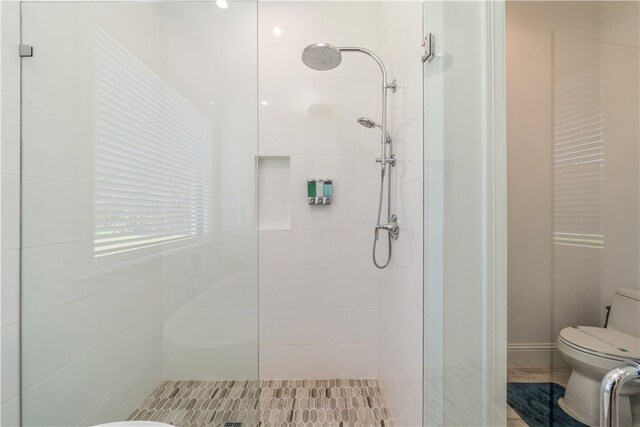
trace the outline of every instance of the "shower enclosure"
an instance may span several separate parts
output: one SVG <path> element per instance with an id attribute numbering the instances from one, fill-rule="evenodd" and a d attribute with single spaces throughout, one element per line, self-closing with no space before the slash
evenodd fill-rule
<path id="1" fill-rule="evenodd" d="M 1 248 L 15 251 L 20 299 L 15 322 L 2 328 L 3 352 L 9 326 L 19 327 L 20 354 L 14 365 L 3 365 L 2 425 L 49 426 L 86 426 L 122 420 L 153 420 L 175 425 L 362 423 L 366 425 L 498 425 L 504 422 L 504 147 L 502 99 L 502 4 L 498 2 L 268 2 L 222 1 L 24 1 L 2 16 L 3 52 L 14 52 L 2 65 L 3 112 L 15 103 L 15 163 L 3 159 L 3 202 L 15 195 L 17 238 Z M 321 40 L 336 46 L 367 46 L 384 64 L 382 89 L 379 70 L 367 55 L 346 55 L 340 67 L 321 72 L 307 68 L 300 58 L 303 48 Z M 331 204 L 310 204 L 307 183 L 311 181 L 320 188 L 330 182 Z M 5 370 L 13 370 L 13 383 L 5 382 Z M 370 253 L 373 233 L 380 244 Z M 434 43 L 419 43 L 429 33 Z M 8 140 L 3 131 L 3 155 Z"/>

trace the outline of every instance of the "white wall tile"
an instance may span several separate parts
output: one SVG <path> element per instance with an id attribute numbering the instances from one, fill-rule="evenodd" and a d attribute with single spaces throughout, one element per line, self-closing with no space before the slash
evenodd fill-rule
<path id="1" fill-rule="evenodd" d="M 163 38 L 169 40 L 191 39 L 226 40 L 240 39 L 255 40 L 257 35 L 256 30 L 256 5 L 242 2 L 230 3 L 227 10 L 220 9 L 215 4 L 203 3 L 186 6 L 179 3 L 168 3 L 163 5 L 161 10 Z"/>
<path id="2" fill-rule="evenodd" d="M 15 48 L 20 42 L 20 2 L 16 1 L 4 1 L 0 6 L 2 7 L 1 37 L 2 48 L 1 52 L 2 74 L 1 72 L 0 90 L 2 97 L 6 97 L 16 102 L 20 101 L 20 58 L 16 53 Z M 3 129 L 5 125 L 4 116 L 3 119 Z M 3 166 L 3 174 L 5 172 Z"/>
<path id="3" fill-rule="evenodd" d="M 332 80 L 316 77 L 299 77 L 291 79 L 260 79 L 260 99 L 269 103 L 265 106 L 261 106 L 260 113 L 266 117 L 274 115 L 325 117 L 335 115 L 350 116 L 355 119 L 360 115 L 373 115 L 379 109 L 371 106 L 377 106 L 379 79 L 338 79 Z"/>
<path id="4" fill-rule="evenodd" d="M 18 396 L 20 389 L 20 338 L 19 340 L 20 327 L 18 323 L 11 324 L 13 325 L 3 326 L 0 330 L 0 340 L 2 355 L 1 375 L 2 379 L 1 385 L 2 409 L 2 416 L 4 421 L 5 404 Z M 11 414 L 13 408 L 7 407 L 8 415 L 8 419 L 13 418 Z M 3 421 L 2 425 L 5 425 Z"/>
<path id="5" fill-rule="evenodd" d="M 5 403 L 0 406 L 0 412 L 1 416 L 0 421 L 3 426 L 10 427 L 19 427 L 20 423 L 20 397 L 16 397 Z"/>
<path id="6" fill-rule="evenodd" d="M 260 373 L 263 378 L 293 379 L 308 378 L 320 379 L 339 378 L 377 378 L 377 346 L 371 345 L 260 345 Z"/>
<path id="7" fill-rule="evenodd" d="M 260 207 L 259 212 L 259 228 L 262 230 L 291 230 L 291 195 L 287 193 L 288 194 L 260 194 L 258 201 Z"/>
<path id="8" fill-rule="evenodd" d="M 377 340 L 377 316 L 376 309 L 372 307 L 351 307 L 347 308 L 327 307 L 264 307 L 261 311 L 261 343 L 268 344 L 292 345 L 301 344 L 315 345 L 328 344 L 365 344 L 374 345 Z"/>
<path id="9" fill-rule="evenodd" d="M 271 379 L 304 378 L 307 373 L 298 369 L 294 362 L 296 355 L 295 351 L 297 346 L 293 345 L 269 345 L 261 341 L 259 349 L 260 357 L 260 378 Z"/>
<path id="10" fill-rule="evenodd" d="M 71 357 L 69 345 L 70 340 L 69 331 L 69 312 L 62 307 L 23 320 L 22 355 L 23 388 L 26 389 L 30 387 L 59 370 L 71 361 Z"/>
<path id="11" fill-rule="evenodd" d="M 332 378 L 375 378 L 377 374 L 377 347 L 374 345 L 369 346 L 349 345 L 329 345 L 325 346 L 296 346 L 295 351 L 296 355 L 294 360 L 302 367 L 301 371 L 306 377 L 323 379 Z"/>
<path id="12" fill-rule="evenodd" d="M 163 371 L 163 377 L 168 380 L 217 380 L 221 378 L 220 359 L 220 347 L 199 347 L 177 346 L 164 346 Z"/>
<path id="13" fill-rule="evenodd" d="M 160 353 L 159 316 L 156 314 L 148 317 L 104 343 L 27 390 L 23 394 L 23 404 L 26 409 L 24 423 L 28 425 L 72 425 L 80 423 L 99 410 L 105 411 L 110 419 L 125 419 L 132 409 L 100 408 L 103 399 L 109 398 L 116 388 L 127 383 L 128 379 Z M 72 400 L 67 393 L 60 394 L 59 389 L 79 390 Z M 135 397 L 139 402 L 153 389 L 146 389 Z M 160 379 L 159 371 L 155 378 Z"/>
<path id="14" fill-rule="evenodd" d="M 22 215 L 25 226 L 23 230 L 23 247 L 28 247 L 93 239 L 93 188 L 87 185 L 61 181 L 55 181 L 36 178 L 24 177 L 22 186 L 23 192 Z"/>
<path id="15" fill-rule="evenodd" d="M 258 379 L 259 357 L 258 344 L 249 346 L 224 346 L 220 348 L 220 378 L 227 379 Z"/>
<path id="16" fill-rule="evenodd" d="M 321 281 L 319 284 L 322 294 L 321 302 L 324 306 L 347 307 L 377 307 L 379 302 L 378 297 L 379 286 L 383 279 L 383 275 L 378 271 L 370 268 L 360 269 L 349 269 L 324 270 L 312 271 L 313 277 L 319 277 Z"/>
<path id="17" fill-rule="evenodd" d="M 196 271 L 185 269 L 168 269 L 163 271 L 161 279 L 162 283 L 162 307 L 179 307 L 185 305 L 198 296 L 197 279 Z"/>
<path id="18" fill-rule="evenodd" d="M 70 181 L 89 184 L 93 184 L 95 175 L 94 142 L 93 128 L 69 122 L 68 124 L 69 128 L 69 167 L 68 176 Z"/>
<path id="19" fill-rule="evenodd" d="M 85 417 L 81 425 L 95 425 L 99 423 L 111 422 L 114 418 L 114 414 L 131 414 L 140 402 L 154 390 L 162 379 L 162 357 L 158 354 L 152 358 L 133 373 L 127 380 L 124 386 L 119 388 L 119 392 L 113 393 L 107 397 L 107 404 Z"/>
<path id="20" fill-rule="evenodd" d="M 297 133 L 297 125 L 299 121 L 297 117 L 282 116 L 280 117 L 272 117 L 268 120 L 264 120 L 260 122 L 260 126 L 259 135 L 260 139 L 259 144 L 259 154 L 262 156 L 289 156 L 294 152 Z"/>
<path id="21" fill-rule="evenodd" d="M 198 343 L 196 327 L 195 312 L 195 308 L 188 306 L 177 308 L 163 308 L 162 313 L 163 322 L 162 327 L 163 346 L 171 346 L 175 347 L 182 346 L 194 346 Z M 166 351 L 162 356 L 166 358 Z"/>
<path id="22" fill-rule="evenodd" d="M 296 254 L 295 247 L 295 234 L 290 231 L 261 231 L 259 234 L 260 243 L 259 248 L 259 262 L 260 270 L 275 269 L 292 269 L 295 265 Z"/>
<path id="23" fill-rule="evenodd" d="M 20 104 L 15 100 L 2 96 L 0 100 L 2 104 L 1 109 L 1 114 L 2 128 L 0 153 L 2 173 L 17 175 L 20 173 Z M 5 72 L 5 65 L 3 62 L 3 77 Z"/>
<path id="24" fill-rule="evenodd" d="M 217 262 L 226 269 L 236 269 L 240 270 L 255 269 L 257 262 L 256 258 L 258 255 L 258 236 L 256 231 L 256 225 L 254 221 L 253 224 L 248 230 L 240 231 L 225 231 L 218 233 L 216 244 L 217 244 L 218 254 Z M 255 196 L 250 197 L 255 198 Z"/>
<path id="25" fill-rule="evenodd" d="M 63 308 L 68 312 L 69 332 L 69 348 L 71 356 L 76 358 L 152 314 L 160 310 L 161 305 L 160 292 L 160 278 L 158 273 L 147 276 L 143 276 L 126 282 L 120 285 L 71 303 Z"/>
<path id="26" fill-rule="evenodd" d="M 261 308 L 268 307 L 299 307 L 316 306 L 321 299 L 323 282 L 321 276 L 321 270 L 298 270 L 276 269 L 269 270 L 265 269 L 260 271 L 260 304 Z"/>
<path id="27" fill-rule="evenodd" d="M 352 266 L 358 266 L 358 253 L 352 242 L 359 242 L 359 233 L 352 230 L 326 230 L 322 232 L 304 230 L 296 231 L 296 266 L 299 268 L 346 268 Z"/>
<path id="28" fill-rule="evenodd" d="M 376 38 L 377 30 L 375 24 L 377 20 L 376 10 L 372 3 L 339 3 L 335 4 L 318 2 L 297 3 L 291 4 L 287 2 L 271 2 L 260 9 L 260 27 L 259 40 L 266 40 L 282 39 L 287 40 L 308 40 L 323 41 L 331 43 L 342 42 L 352 43 L 361 40 L 372 40 Z M 284 30 L 281 37 L 274 36 L 272 29 L 277 26 Z"/>
<path id="29" fill-rule="evenodd" d="M 20 244 L 20 180 L 18 176 L 12 175 L 7 175 L 3 174 L 1 183 L 2 199 L 2 203 L 1 207 L 2 211 L 1 225 L 2 229 L 2 237 L 1 246 L 3 250 L 12 249 L 18 249 Z"/>
<path id="30" fill-rule="evenodd" d="M 201 307 L 252 307 L 257 308 L 258 300 L 258 291 L 257 287 L 258 277 L 258 273 L 257 269 L 238 270 L 229 270 L 201 268 L 197 273 L 197 283 L 198 295 L 189 304 Z"/>
<path id="31" fill-rule="evenodd" d="M 19 321 L 20 309 L 20 255 L 18 249 L 13 249 L 0 252 L 2 267 L 2 275 L 1 279 L 2 287 L 0 291 L 0 295 L 2 303 L 1 312 L 1 324 L 3 327 Z"/>
<path id="32" fill-rule="evenodd" d="M 261 307 L 377 307 L 378 301 L 378 284 L 380 280 L 378 273 L 370 269 L 356 270 L 348 268 L 345 269 L 309 269 L 287 270 L 265 270 L 260 273 L 260 301 Z"/>
<path id="33" fill-rule="evenodd" d="M 70 130 L 68 121 L 54 115 L 25 105 L 22 110 L 23 129 L 22 138 L 23 176 L 62 180 L 70 180 Z"/>

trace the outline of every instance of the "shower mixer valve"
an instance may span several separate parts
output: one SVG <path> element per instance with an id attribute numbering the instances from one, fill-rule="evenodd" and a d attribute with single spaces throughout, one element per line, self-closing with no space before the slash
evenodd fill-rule
<path id="1" fill-rule="evenodd" d="M 399 224 L 397 220 L 397 215 L 393 214 L 390 219 L 389 223 L 376 226 L 376 231 L 383 230 L 388 232 L 393 240 L 397 240 L 399 236 L 400 228 Z"/>

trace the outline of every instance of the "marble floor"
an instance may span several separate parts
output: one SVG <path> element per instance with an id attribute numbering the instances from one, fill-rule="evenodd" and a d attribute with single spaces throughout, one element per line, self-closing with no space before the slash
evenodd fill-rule
<path id="1" fill-rule="evenodd" d="M 571 372 L 571 368 L 519 368 L 515 369 L 508 369 L 507 374 L 507 378 L 508 382 L 551 382 L 559 384 L 566 387 Z M 507 406 L 507 427 L 526 427 L 529 425 L 509 406 Z"/>
<path id="2" fill-rule="evenodd" d="M 203 426 L 223 426 L 227 423 L 241 423 L 245 426 L 392 426 L 393 423 L 378 379 L 333 379 L 329 380 L 274 380 L 252 381 L 166 381 L 160 384 L 146 400 L 130 415 L 129 420 L 144 420 L 162 422 L 180 427 Z"/>

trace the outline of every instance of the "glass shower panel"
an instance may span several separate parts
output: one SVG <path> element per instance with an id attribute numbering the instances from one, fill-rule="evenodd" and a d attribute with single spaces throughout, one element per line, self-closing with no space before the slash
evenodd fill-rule
<path id="1" fill-rule="evenodd" d="M 424 34 L 433 33 L 435 57 L 424 64 L 425 146 L 425 251 L 424 382 L 425 386 L 424 425 L 501 425 L 505 423 L 506 349 L 506 320 L 505 189 L 506 182 L 503 60 L 503 2 L 473 2 L 425 1 L 424 6 Z"/>
<path id="2" fill-rule="evenodd" d="M 169 422 L 251 422 L 258 417 L 258 294 L 255 162 L 257 150 L 257 10 L 255 2 L 233 2 L 225 10 L 210 2 L 26 2 L 22 4 L 22 43 L 33 45 L 33 57 L 22 60 L 22 417 L 24 425 L 55 426 L 88 425 L 131 418 Z M 243 386 L 245 399 L 238 412 L 225 411 L 231 400 L 218 399 L 207 421 L 199 408 L 212 404 L 211 395 L 232 396 L 235 386 Z"/>

